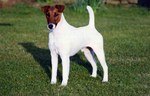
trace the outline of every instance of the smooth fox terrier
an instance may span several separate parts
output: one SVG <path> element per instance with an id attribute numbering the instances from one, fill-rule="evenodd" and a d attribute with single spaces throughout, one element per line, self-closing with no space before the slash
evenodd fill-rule
<path id="1" fill-rule="evenodd" d="M 63 79 L 61 84 L 62 86 L 66 86 L 68 81 L 69 76 L 70 64 L 70 56 L 76 55 L 75 54 L 80 50 L 82 51 L 87 59 L 91 64 L 93 69 L 92 72 L 92 77 L 96 77 L 97 75 L 97 67 L 96 62 L 94 59 L 93 53 L 94 51 L 96 55 L 102 66 L 104 72 L 103 78 L 103 82 L 107 82 L 108 80 L 108 68 L 105 59 L 105 57 L 103 45 L 103 38 L 101 34 L 96 30 L 94 20 L 94 14 L 93 9 L 89 6 L 87 6 L 87 9 L 89 13 L 89 23 L 87 26 L 76 28 L 67 23 L 63 14 L 64 8 L 65 8 L 64 5 L 57 5 L 53 6 L 45 6 L 41 8 L 44 13 L 46 16 L 47 21 L 48 25 L 47 26 L 50 31 L 49 34 L 49 43 L 48 43 L 51 54 L 52 71 L 51 84 L 55 84 L 57 81 L 56 79 L 57 75 L 58 59 L 58 55 L 60 55 L 62 62 L 63 73 L 62 75 Z"/>

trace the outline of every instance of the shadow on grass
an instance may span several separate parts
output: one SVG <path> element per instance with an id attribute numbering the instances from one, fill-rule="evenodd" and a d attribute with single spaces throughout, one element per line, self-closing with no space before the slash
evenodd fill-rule
<path id="1" fill-rule="evenodd" d="M 20 43 L 18 44 L 22 46 L 26 49 L 24 50 L 29 53 L 34 57 L 35 61 L 37 61 L 43 69 L 49 78 L 50 80 L 51 78 L 51 60 L 50 53 L 48 49 L 38 48 L 38 47 L 34 45 L 35 44 L 31 42 L 28 42 L 24 43 Z M 61 72 L 58 70 L 57 72 L 59 80 L 62 80 Z"/>
<path id="2" fill-rule="evenodd" d="M 83 60 L 82 56 L 80 54 L 76 54 L 75 56 L 71 57 L 71 61 L 72 61 L 78 64 L 78 65 L 85 67 L 91 75 L 92 74 L 92 67 L 91 64 L 87 60 Z M 98 75 L 102 77 L 103 76 L 101 71 L 99 71 L 99 66 L 97 71 L 97 75 Z M 97 64 L 99 64 L 98 62 Z M 86 58 L 85 58 L 86 59 Z M 98 65 L 97 65 L 98 66 Z M 80 74 L 80 73 L 79 74 Z"/>
<path id="3" fill-rule="evenodd" d="M 9 23 L 0 23 L 0 26 L 13 26 L 13 24 Z"/>
<path id="4" fill-rule="evenodd" d="M 27 42 L 25 43 L 17 43 L 22 46 L 23 46 L 24 49 L 25 47 L 25 51 L 29 53 L 34 57 L 35 61 L 37 61 L 43 69 L 49 78 L 50 80 L 51 78 L 51 69 L 50 71 L 51 67 L 51 59 L 49 49 L 38 48 L 38 47 L 34 45 L 35 44 L 31 42 Z M 71 61 L 72 61 L 80 65 L 81 66 L 85 67 L 89 72 L 90 73 L 92 73 L 92 68 L 90 64 L 86 61 L 82 60 L 82 59 L 79 55 L 78 53 L 77 55 L 76 55 L 72 57 L 71 56 Z M 60 81 L 62 80 L 62 76 L 60 71 L 58 69 L 57 74 L 57 76 Z M 98 71 L 98 75 L 99 73 L 102 77 L 101 72 Z"/>

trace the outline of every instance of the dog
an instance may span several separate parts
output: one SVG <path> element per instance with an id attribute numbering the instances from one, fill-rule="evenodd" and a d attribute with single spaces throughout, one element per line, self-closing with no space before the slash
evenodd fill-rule
<path id="1" fill-rule="evenodd" d="M 49 30 L 49 41 L 48 45 L 50 50 L 52 67 L 52 71 L 51 84 L 55 84 L 57 81 L 56 77 L 57 77 L 58 58 L 58 54 L 59 55 L 62 61 L 62 66 L 63 70 L 62 75 L 62 81 L 61 85 L 64 86 L 66 86 L 68 81 L 69 76 L 70 64 L 70 56 L 72 56 L 76 54 L 80 50 L 85 53 L 84 54 L 87 59 L 90 63 L 92 67 L 92 77 L 96 77 L 97 75 L 97 67 L 96 62 L 93 56 L 94 54 L 92 53 L 95 53 L 97 57 L 100 62 L 103 69 L 103 82 L 107 82 L 108 80 L 108 67 L 105 60 L 105 55 L 103 45 L 103 38 L 101 34 L 96 30 L 95 25 L 94 18 L 94 14 L 93 9 L 89 6 L 87 6 L 87 9 L 89 13 L 89 24 L 86 26 L 77 28 L 72 26 L 69 24 L 67 22 L 63 14 L 65 7 L 64 5 L 59 5 L 51 6 L 47 5 L 42 7 L 41 8 L 45 15 L 47 20 L 48 25 L 47 26 Z"/>

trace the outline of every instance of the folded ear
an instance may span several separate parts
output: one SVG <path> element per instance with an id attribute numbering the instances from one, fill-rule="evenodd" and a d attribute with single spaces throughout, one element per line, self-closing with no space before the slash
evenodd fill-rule
<path id="1" fill-rule="evenodd" d="M 50 7 L 51 6 L 48 5 L 41 7 L 41 10 L 45 13 Z"/>
<path id="2" fill-rule="evenodd" d="M 57 8 L 59 13 L 60 11 L 62 13 L 64 11 L 65 7 L 64 5 L 55 5 L 55 8 Z"/>

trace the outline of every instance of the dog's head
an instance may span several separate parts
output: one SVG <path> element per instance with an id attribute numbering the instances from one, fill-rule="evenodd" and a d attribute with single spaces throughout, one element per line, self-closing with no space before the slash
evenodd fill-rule
<path id="1" fill-rule="evenodd" d="M 47 21 L 48 25 L 48 28 L 51 32 L 54 28 L 55 29 L 61 18 L 61 15 L 64 10 L 65 6 L 64 5 L 60 5 L 50 6 L 49 5 L 41 7 L 42 10 L 46 16 Z"/>

